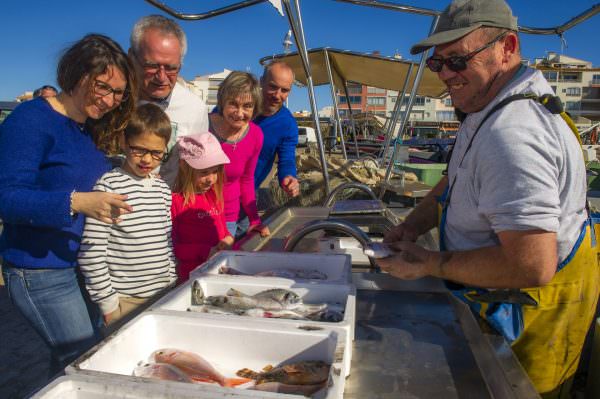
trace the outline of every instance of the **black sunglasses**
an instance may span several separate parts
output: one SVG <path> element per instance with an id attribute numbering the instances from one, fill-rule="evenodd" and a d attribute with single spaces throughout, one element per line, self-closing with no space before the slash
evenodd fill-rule
<path id="1" fill-rule="evenodd" d="M 467 67 L 467 62 L 477 54 L 490 47 L 503 37 L 508 33 L 504 32 L 485 45 L 465 55 L 459 56 L 451 56 L 446 58 L 436 55 L 429 57 L 426 61 L 427 66 L 432 72 L 439 73 L 445 64 L 451 71 L 457 72 L 465 70 Z"/>

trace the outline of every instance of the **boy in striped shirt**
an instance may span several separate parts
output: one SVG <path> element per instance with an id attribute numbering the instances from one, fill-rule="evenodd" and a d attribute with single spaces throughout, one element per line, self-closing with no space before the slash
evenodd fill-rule
<path id="1" fill-rule="evenodd" d="M 171 192 L 167 184 L 153 173 L 165 156 L 165 150 L 171 134 L 171 125 L 168 117 L 157 105 L 145 104 L 135 110 L 125 130 L 121 145 L 127 155 L 124 164 L 103 175 L 95 185 L 94 190 L 124 194 L 133 210 L 127 214 L 111 214 L 112 225 L 90 218 L 86 220 L 78 261 L 85 279 L 86 288 L 93 302 L 98 304 L 103 314 L 106 325 L 113 323 L 132 311 L 176 281 L 175 259 L 173 255 L 171 237 Z"/>

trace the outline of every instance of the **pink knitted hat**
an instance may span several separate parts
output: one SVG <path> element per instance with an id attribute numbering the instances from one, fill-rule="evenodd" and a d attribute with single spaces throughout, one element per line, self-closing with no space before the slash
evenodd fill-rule
<path id="1" fill-rule="evenodd" d="M 212 134 L 207 132 L 193 135 L 178 137 L 177 144 L 180 158 L 189 164 L 193 169 L 206 169 L 214 166 L 231 163 L 229 159 L 222 149 L 218 139 Z"/>

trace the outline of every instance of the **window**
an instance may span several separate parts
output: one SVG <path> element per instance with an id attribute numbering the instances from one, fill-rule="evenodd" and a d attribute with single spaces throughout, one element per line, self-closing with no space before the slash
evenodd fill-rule
<path id="1" fill-rule="evenodd" d="M 358 94 L 362 93 L 362 86 L 360 85 L 348 85 L 348 90 L 349 94 Z"/>
<path id="2" fill-rule="evenodd" d="M 565 110 L 570 111 L 575 111 L 580 110 L 580 102 L 578 101 L 567 101 L 565 105 Z"/>
<path id="3" fill-rule="evenodd" d="M 580 96 L 581 94 L 581 88 L 577 87 L 570 87 L 566 89 L 566 95 L 569 96 Z"/>
<path id="4" fill-rule="evenodd" d="M 360 96 L 350 96 L 350 103 L 353 104 L 361 104 L 361 101 L 362 97 Z M 346 102 L 346 98 L 345 96 L 341 96 L 339 99 L 340 104 L 345 104 Z"/>
<path id="5" fill-rule="evenodd" d="M 445 121 L 456 120 L 456 117 L 454 111 L 437 111 L 436 114 L 436 119 L 439 121 Z"/>
<path id="6" fill-rule="evenodd" d="M 559 74 L 555 71 L 545 71 L 544 70 L 543 75 L 546 79 L 549 82 L 553 82 L 557 81 L 558 75 Z"/>
<path id="7" fill-rule="evenodd" d="M 451 98 L 446 98 L 444 101 L 444 105 L 450 107 L 452 106 L 452 102 Z"/>
<path id="8" fill-rule="evenodd" d="M 552 88 L 552 89 L 555 94 L 557 93 L 557 86 L 554 85 L 550 87 Z"/>
<path id="9" fill-rule="evenodd" d="M 378 88 L 374 87 L 370 87 L 370 85 L 367 89 L 367 93 L 372 94 L 386 94 L 386 91 L 387 90 Z"/>
<path id="10" fill-rule="evenodd" d="M 594 74 L 593 77 L 591 84 L 597 85 L 600 84 L 600 74 Z"/>
<path id="11" fill-rule="evenodd" d="M 381 106 L 385 105 L 385 97 L 368 97 L 367 100 L 367 104 L 370 105 Z"/>
<path id="12" fill-rule="evenodd" d="M 572 82 L 576 82 L 580 81 L 580 74 L 576 73 L 563 73 L 561 77 L 562 79 L 562 81 Z"/>
<path id="13" fill-rule="evenodd" d="M 421 96 L 416 96 L 413 103 L 413 106 L 423 106 L 425 103 L 425 98 Z M 407 96 L 406 96 L 403 101 L 402 105 L 407 105 L 409 97 Z"/>
<path id="14" fill-rule="evenodd" d="M 390 100 L 391 98 L 391 103 L 396 103 L 397 97 L 391 97 Z"/>

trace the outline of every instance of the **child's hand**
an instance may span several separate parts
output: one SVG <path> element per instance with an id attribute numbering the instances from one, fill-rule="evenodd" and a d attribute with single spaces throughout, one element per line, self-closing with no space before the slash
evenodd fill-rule
<path id="1" fill-rule="evenodd" d="M 231 248 L 234 242 L 234 238 L 230 235 L 229 235 L 224 238 L 216 245 L 218 251 L 219 250 L 226 250 Z"/>
<path id="2" fill-rule="evenodd" d="M 270 231 L 268 227 L 262 224 L 258 225 L 254 225 L 249 227 L 248 232 L 254 231 L 255 230 L 259 233 L 261 237 L 266 237 L 270 235 Z"/>
<path id="3" fill-rule="evenodd" d="M 105 325 L 108 326 L 114 318 L 116 315 L 118 311 L 118 309 L 110 313 L 104 314 L 103 317 Z"/>

